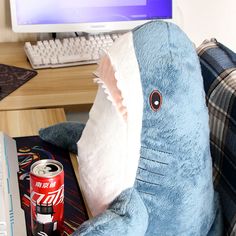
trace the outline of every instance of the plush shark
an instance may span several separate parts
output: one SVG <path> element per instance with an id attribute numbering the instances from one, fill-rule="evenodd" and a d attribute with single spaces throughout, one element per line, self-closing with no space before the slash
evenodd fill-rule
<path id="1" fill-rule="evenodd" d="M 40 138 L 78 153 L 80 184 L 89 208 L 93 216 L 90 220 L 84 223 L 75 231 L 74 235 L 141 236 L 216 236 L 221 235 L 222 227 L 218 200 L 213 188 L 212 177 L 212 164 L 209 146 L 209 137 L 208 116 L 199 61 L 193 44 L 181 30 L 174 24 L 160 21 L 153 21 L 139 27 L 119 38 L 101 60 L 98 67 L 97 74 L 98 92 L 89 116 L 86 126 L 76 123 L 63 123 L 40 130 Z"/>

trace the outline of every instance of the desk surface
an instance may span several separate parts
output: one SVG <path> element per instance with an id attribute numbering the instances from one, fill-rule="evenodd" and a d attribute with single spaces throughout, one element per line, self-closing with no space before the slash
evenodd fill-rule
<path id="1" fill-rule="evenodd" d="M 66 117 L 63 109 L 62 108 L 60 108 L 55 109 L 39 109 L 31 110 L 9 111 L 0 111 L 0 131 L 1 131 L 7 134 L 12 137 L 30 136 L 34 135 L 38 135 L 38 131 L 40 128 L 44 128 L 58 123 L 66 121 Z"/>
<path id="2" fill-rule="evenodd" d="M 58 123 L 66 121 L 66 117 L 63 108 L 58 109 L 39 109 L 31 110 L 9 111 L 0 111 L 0 131 L 5 133 L 11 137 L 15 137 L 28 136 L 38 135 L 38 131 L 40 128 L 44 128 Z M 76 156 L 71 154 L 71 159 L 72 163 L 78 183 L 79 183 L 78 164 Z M 85 203 L 89 217 L 91 217 L 91 213 L 85 201 Z"/>
<path id="3" fill-rule="evenodd" d="M 93 102 L 96 94 L 97 86 L 92 80 L 93 76 L 92 72 L 96 69 L 96 65 L 87 65 L 85 66 L 81 66 L 52 69 L 44 69 L 38 70 L 38 75 L 20 87 L 4 99 L 0 101 L 0 111 L 29 109 L 42 108 L 51 108 L 62 107 L 68 110 L 79 107 L 90 106 Z M 0 63 L 5 64 L 26 68 L 31 68 L 23 49 L 23 43 L 0 43 Z"/>
<path id="4" fill-rule="evenodd" d="M 44 128 L 58 123 L 66 121 L 66 117 L 63 108 L 58 108 L 56 109 L 40 109 L 30 110 L 8 111 L 0 111 L 0 130 L 8 135 L 8 136 L 13 137 L 29 136 L 38 135 L 39 128 Z M 74 169 L 78 170 L 78 164 L 75 155 L 71 155 L 72 162 Z M 78 179 L 78 177 L 76 170 L 76 175 Z"/>

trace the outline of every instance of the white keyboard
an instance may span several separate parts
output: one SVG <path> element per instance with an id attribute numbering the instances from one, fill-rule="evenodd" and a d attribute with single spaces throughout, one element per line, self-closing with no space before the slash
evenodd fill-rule
<path id="1" fill-rule="evenodd" d="M 47 68 L 52 68 L 72 66 L 78 65 L 91 64 L 97 63 L 98 60 L 105 51 L 112 45 L 115 40 L 121 36 L 121 34 L 99 34 L 97 35 L 88 35 L 87 37 L 83 36 L 68 38 L 51 40 L 37 41 L 37 43 L 33 44 L 26 42 L 24 48 L 27 56 L 31 64 L 32 68 L 36 69 Z"/>

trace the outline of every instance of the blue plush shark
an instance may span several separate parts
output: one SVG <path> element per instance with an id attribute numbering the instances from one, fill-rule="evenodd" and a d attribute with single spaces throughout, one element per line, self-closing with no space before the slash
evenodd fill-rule
<path id="1" fill-rule="evenodd" d="M 108 53 L 106 58 L 114 69 L 111 73 L 115 76 L 110 82 L 106 80 L 106 73 L 101 69 L 99 73 L 101 77 L 99 91 L 92 109 L 92 116 L 100 112 L 101 118 L 96 122 L 106 123 L 107 114 L 115 116 L 110 123 L 102 126 L 101 132 L 112 132 L 114 136 L 110 137 L 111 141 L 105 140 L 108 144 L 102 146 L 100 152 L 107 156 L 105 149 L 111 150 L 110 159 L 114 158 L 114 166 L 118 163 L 115 159 L 121 158 L 121 163 L 117 168 L 123 181 L 118 182 L 108 179 L 115 188 L 119 185 L 107 204 L 92 219 L 82 224 L 73 235 L 88 236 L 92 235 L 121 236 L 222 236 L 222 226 L 217 195 L 214 191 L 212 179 L 212 164 L 209 145 L 209 137 L 208 116 L 199 61 L 193 44 L 181 30 L 174 24 L 160 21 L 155 21 L 143 25 L 126 34 L 116 43 Z M 76 142 L 80 139 L 78 143 L 78 154 L 87 157 L 80 162 L 91 161 L 89 156 L 93 145 L 96 150 L 96 144 L 105 141 L 95 138 L 100 132 L 99 128 L 93 128 L 92 146 L 88 142 L 93 122 L 89 121 L 85 127 L 76 123 L 59 124 L 39 131 L 42 139 L 76 152 Z M 84 181 L 94 181 L 89 172 L 83 173 L 82 169 L 81 179 L 89 176 L 90 180 L 84 179 Z M 103 198 L 102 192 L 93 194 L 95 198 Z M 100 178 L 107 179 L 106 173 L 101 173 Z M 91 165 L 91 170 L 98 167 Z M 123 175 L 122 168 L 127 170 Z M 101 159 L 104 165 L 109 165 Z M 132 144 L 131 139 L 137 140 Z M 99 159 L 101 155 L 95 153 Z M 116 127 L 115 133 L 112 127 Z M 99 105 L 102 101 L 103 106 Z M 86 148 L 82 148 L 87 144 Z"/>

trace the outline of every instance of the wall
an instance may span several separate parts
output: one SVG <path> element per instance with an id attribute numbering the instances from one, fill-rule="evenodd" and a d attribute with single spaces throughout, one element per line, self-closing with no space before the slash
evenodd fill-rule
<path id="1" fill-rule="evenodd" d="M 0 0 L 0 42 L 7 42 L 20 41 L 35 40 L 36 36 L 35 34 L 28 34 L 24 33 L 19 34 L 15 33 L 11 30 L 10 9 L 9 2 L 11 0 Z"/>
<path id="2" fill-rule="evenodd" d="M 205 39 L 209 39 L 213 37 L 219 41 L 232 48 L 236 52 L 236 0 L 173 0 L 174 6 L 174 20 L 188 35 L 195 44 L 198 45 Z"/>
<path id="3" fill-rule="evenodd" d="M 219 39 L 217 40 L 227 45 L 236 51 L 236 1 L 234 0 L 173 0 L 173 21 L 179 25 L 189 36 L 193 42 L 198 46 L 204 39 L 213 37 Z M 10 27 L 10 15 L 9 0 L 0 0 L 0 42 L 13 41 L 22 41 L 31 40 L 35 39 L 35 35 L 31 34 L 17 34 L 12 32 Z"/>

